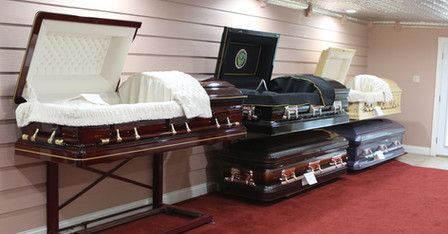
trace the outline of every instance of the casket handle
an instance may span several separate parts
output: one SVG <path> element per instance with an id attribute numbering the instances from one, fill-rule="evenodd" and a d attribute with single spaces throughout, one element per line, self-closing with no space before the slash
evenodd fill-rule
<path id="1" fill-rule="evenodd" d="M 343 158 L 341 157 L 344 155 L 335 155 L 337 156 L 333 156 L 331 159 L 331 161 L 330 165 L 332 165 L 336 167 L 336 169 L 339 165 L 344 166 Z"/>
<path id="2" fill-rule="evenodd" d="M 241 183 L 246 185 L 255 186 L 255 184 L 253 178 L 253 171 L 251 170 L 245 170 L 242 174 L 241 171 L 239 169 L 235 168 L 231 167 L 233 168 L 230 168 L 230 177 L 224 177 L 224 180 L 230 182 L 237 183 Z"/>
<path id="3" fill-rule="evenodd" d="M 21 139 L 24 140 L 28 140 L 29 139 L 29 135 L 27 134 L 22 134 L 22 135 Z"/>
<path id="4" fill-rule="evenodd" d="M 177 134 L 176 129 L 175 131 L 174 125 L 172 122 L 170 125 L 172 134 L 174 135 Z"/>
<path id="5" fill-rule="evenodd" d="M 102 138 L 100 143 L 101 145 L 105 145 L 110 143 L 110 139 L 108 138 Z"/>
<path id="6" fill-rule="evenodd" d="M 135 140 L 139 140 L 141 137 L 138 132 L 137 128 L 135 126 L 134 128 L 134 132 Z"/>
<path id="7" fill-rule="evenodd" d="M 37 128 L 34 133 L 31 137 L 30 140 L 33 142 L 37 141 L 36 140 L 37 135 L 39 131 L 39 128 Z"/>
<path id="8" fill-rule="evenodd" d="M 119 129 L 116 129 L 116 142 L 119 142 L 117 143 L 122 142 L 123 139 L 121 138 Z"/>
<path id="9" fill-rule="evenodd" d="M 191 130 L 188 124 L 188 122 L 185 122 L 186 131 L 189 133 L 191 132 Z"/>
<path id="10" fill-rule="evenodd" d="M 221 127 L 217 118 L 215 118 L 215 124 L 216 128 L 220 129 L 219 128 Z"/>
<path id="11" fill-rule="evenodd" d="M 299 179 L 298 178 L 295 173 L 295 167 L 287 169 L 283 169 L 281 172 L 281 178 L 279 179 L 281 182 L 281 184 L 287 184 L 295 181 Z"/>
<path id="12" fill-rule="evenodd" d="M 320 164 L 321 160 L 316 160 L 318 161 L 310 162 L 308 166 L 311 171 L 314 172 L 317 170 L 317 171 L 321 172 L 322 170 L 321 166 Z"/>
<path id="13" fill-rule="evenodd" d="M 62 139 L 55 139 L 54 143 L 57 145 L 58 145 L 62 146 L 64 142 L 64 140 Z"/>
<path id="14" fill-rule="evenodd" d="M 48 144 L 52 144 L 56 133 L 56 130 L 54 130 L 50 136 L 50 137 L 47 141 Z"/>
<path id="15" fill-rule="evenodd" d="M 378 146 L 378 148 L 380 151 L 384 151 L 387 152 L 388 150 L 388 148 L 386 144 L 382 144 Z"/>
<path id="16" fill-rule="evenodd" d="M 233 122 L 231 122 L 229 117 L 226 117 L 227 125 L 228 127 L 232 127 L 232 125 L 238 126 L 241 124 L 238 122 L 231 123 Z"/>

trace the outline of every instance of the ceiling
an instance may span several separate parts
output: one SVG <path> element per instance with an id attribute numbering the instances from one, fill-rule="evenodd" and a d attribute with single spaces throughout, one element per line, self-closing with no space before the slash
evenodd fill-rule
<path id="1" fill-rule="evenodd" d="M 353 18 L 368 22 L 380 23 L 386 21 L 394 22 L 396 21 L 420 24 L 430 23 L 437 24 L 444 24 L 448 23 L 448 0 L 269 0 L 268 3 L 292 8 L 301 9 L 306 8 L 309 2 L 313 4 L 313 9 L 318 12 L 320 10 L 332 14 L 346 15 Z M 351 9 L 358 11 L 356 13 L 348 14 L 344 11 Z"/>

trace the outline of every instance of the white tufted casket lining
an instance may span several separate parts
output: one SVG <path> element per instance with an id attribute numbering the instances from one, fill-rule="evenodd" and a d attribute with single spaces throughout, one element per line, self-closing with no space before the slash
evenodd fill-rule
<path id="1" fill-rule="evenodd" d="M 135 28 L 127 27 L 49 20 L 43 20 L 37 40 L 27 77 L 23 97 L 28 100 L 35 98 L 41 102 L 50 102 L 75 96 L 82 93 L 114 94 L 116 89 L 127 54 L 135 33 Z"/>
<path id="2" fill-rule="evenodd" d="M 116 91 L 127 54 L 136 31 L 135 27 L 118 26 L 105 24 L 83 23 L 49 19 L 43 19 L 40 27 L 32 56 L 26 58 L 31 60 L 29 69 L 26 75 L 26 82 L 21 96 L 27 101 L 17 106 L 16 117 L 18 126 L 22 127 L 34 122 L 38 122 L 71 126 L 88 126 L 123 123 L 136 121 L 158 119 L 167 119 L 184 116 L 188 118 L 201 117 L 211 117 L 211 110 L 209 97 L 198 81 L 189 75 L 177 71 L 139 74 L 128 79 L 126 83 L 133 83 L 133 85 L 123 85 L 121 92 L 127 93 L 127 97 L 122 99 Z M 148 97 L 134 102 L 132 96 Z M 147 86 L 140 89 L 134 88 L 135 84 L 142 84 Z M 162 95 L 164 91 L 171 95 Z M 129 90 L 125 87 L 134 87 Z"/>

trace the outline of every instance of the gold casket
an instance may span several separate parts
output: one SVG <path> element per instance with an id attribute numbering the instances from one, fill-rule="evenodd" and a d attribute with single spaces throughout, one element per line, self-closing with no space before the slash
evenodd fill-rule
<path id="1" fill-rule="evenodd" d="M 343 68 L 348 70 L 349 66 L 346 64 L 350 64 L 356 51 L 352 49 L 332 48 L 328 48 L 322 52 L 314 75 L 336 80 L 346 85 L 350 89 L 349 98 L 348 96 L 349 105 L 348 110 L 349 118 L 353 120 L 360 120 L 372 118 L 379 116 L 401 113 L 401 95 L 402 91 L 394 81 L 369 75 L 360 75 L 350 79 L 340 74 L 347 74 L 346 70 L 340 70 Z M 335 67 L 339 67 L 340 69 L 335 69 Z"/>

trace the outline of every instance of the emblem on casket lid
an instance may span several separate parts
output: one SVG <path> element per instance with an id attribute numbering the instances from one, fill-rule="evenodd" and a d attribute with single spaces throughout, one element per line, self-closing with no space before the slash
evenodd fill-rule
<path id="1" fill-rule="evenodd" d="M 32 96 L 38 99 L 45 97 L 63 97 L 68 94 L 74 96 L 81 93 L 102 93 L 115 92 L 130 45 L 135 37 L 137 30 L 141 26 L 140 22 L 84 17 L 78 16 L 45 12 L 38 12 L 36 15 L 15 92 L 14 101 L 19 104 L 25 102 Z"/>
<path id="2" fill-rule="evenodd" d="M 244 49 L 240 49 L 237 53 L 235 57 L 235 66 L 238 70 L 239 69 L 243 68 L 246 63 L 247 59 L 247 51 Z"/>

